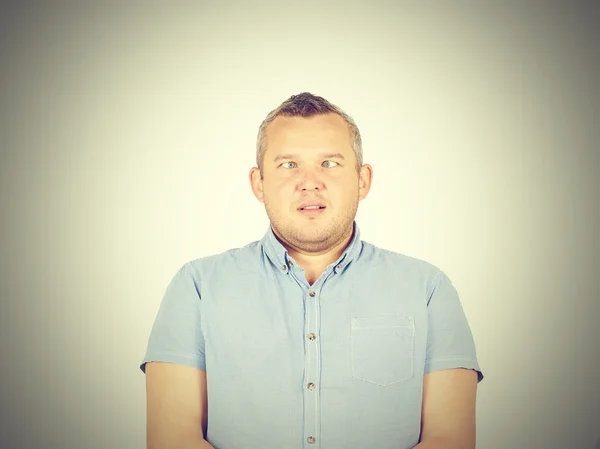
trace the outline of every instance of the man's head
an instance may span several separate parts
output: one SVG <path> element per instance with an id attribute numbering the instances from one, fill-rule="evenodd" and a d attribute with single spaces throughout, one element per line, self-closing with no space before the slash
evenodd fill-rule
<path id="1" fill-rule="evenodd" d="M 362 151 L 360 133 L 354 121 L 340 109 L 323 98 L 306 93 L 291 97 L 270 113 L 260 126 L 257 142 L 257 166 L 250 171 L 250 178 L 253 191 L 258 200 L 263 202 L 274 232 L 284 243 L 300 252 L 317 254 L 326 252 L 346 238 L 351 231 L 358 207 L 358 202 L 367 196 L 371 184 L 372 170 L 370 166 L 362 163 Z"/>
<path id="2" fill-rule="evenodd" d="M 298 117 L 309 118 L 317 115 L 332 114 L 338 114 L 347 124 L 352 142 L 352 148 L 354 152 L 357 163 L 356 167 L 358 171 L 362 165 L 362 144 L 360 132 L 354 120 L 340 108 L 321 97 L 306 92 L 292 96 L 268 114 L 259 127 L 257 142 L 256 162 L 262 178 L 264 174 L 263 170 L 264 158 L 268 143 L 266 130 L 270 123 L 278 117 Z"/>

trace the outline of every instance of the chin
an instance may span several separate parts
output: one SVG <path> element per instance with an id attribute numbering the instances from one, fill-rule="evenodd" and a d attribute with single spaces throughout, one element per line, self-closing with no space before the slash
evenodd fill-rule
<path id="1" fill-rule="evenodd" d="M 326 241 L 327 239 L 331 237 L 333 233 L 331 227 L 320 226 L 312 229 L 307 229 L 306 230 L 307 226 L 301 226 L 296 229 L 296 233 L 300 240 L 313 243 Z"/>

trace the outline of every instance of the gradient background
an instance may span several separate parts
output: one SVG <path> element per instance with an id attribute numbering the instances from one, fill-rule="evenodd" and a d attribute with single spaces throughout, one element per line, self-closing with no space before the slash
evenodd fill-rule
<path id="1" fill-rule="evenodd" d="M 247 176 L 254 161 L 256 129 L 268 112 L 292 94 L 310 90 L 339 105 L 355 118 L 363 135 L 365 160 L 375 168 L 371 195 L 360 204 L 358 220 L 365 241 L 427 260 L 445 269 L 459 291 L 476 340 L 480 363 L 486 376 L 478 395 L 478 448 L 592 449 L 600 434 L 600 375 L 598 274 L 600 91 L 599 15 L 593 7 L 573 2 L 517 5 L 502 2 L 449 6 L 373 1 L 327 6 L 327 2 L 213 2 L 172 5 L 57 2 L 19 2 L 19 6 L 3 7 L 0 14 L 1 83 L 0 88 L 1 313 L 0 317 L 1 397 L 0 446 L 4 448 L 93 449 L 145 447 L 145 380 L 138 368 L 165 286 L 183 262 L 261 239 L 269 224 L 263 208 L 252 196 Z"/>

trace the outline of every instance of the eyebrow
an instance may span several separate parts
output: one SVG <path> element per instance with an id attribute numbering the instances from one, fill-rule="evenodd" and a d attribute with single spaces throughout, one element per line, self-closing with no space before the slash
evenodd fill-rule
<path id="1" fill-rule="evenodd" d="M 274 158 L 273 162 L 275 162 L 286 159 L 294 159 L 298 158 L 298 154 L 279 154 Z M 333 159 L 335 158 L 343 160 L 345 159 L 343 155 L 340 153 L 327 153 L 321 155 L 321 158 L 328 159 Z"/>

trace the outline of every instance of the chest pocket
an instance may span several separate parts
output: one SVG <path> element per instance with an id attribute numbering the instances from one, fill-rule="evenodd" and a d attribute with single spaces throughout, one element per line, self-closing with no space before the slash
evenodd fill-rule
<path id="1" fill-rule="evenodd" d="M 383 386 L 407 380 L 413 376 L 413 355 L 415 330 L 413 317 L 401 315 L 380 315 L 378 316 L 354 317 L 351 321 L 351 354 L 352 374 L 355 378 Z"/>

